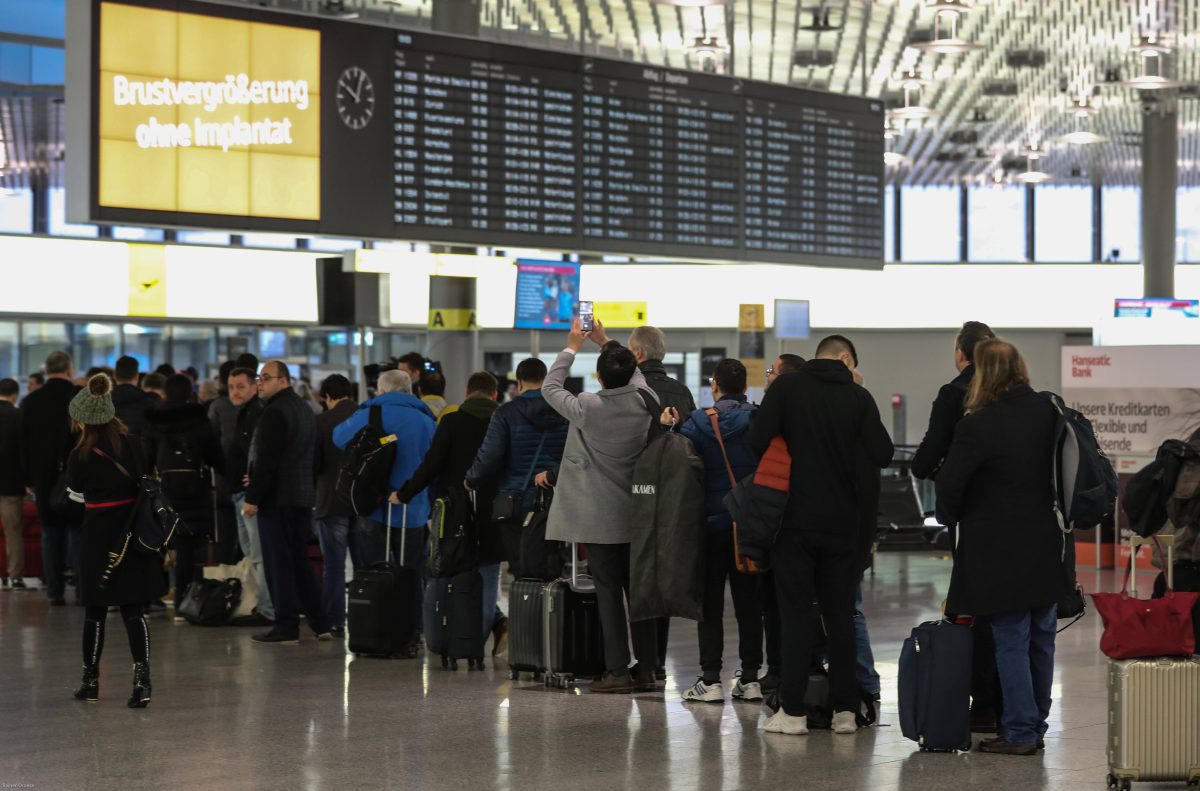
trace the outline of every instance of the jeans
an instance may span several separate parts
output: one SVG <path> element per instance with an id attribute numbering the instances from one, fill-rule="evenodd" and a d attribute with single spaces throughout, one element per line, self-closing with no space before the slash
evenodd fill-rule
<path id="1" fill-rule="evenodd" d="M 5 575 L 13 580 L 23 579 L 24 571 L 24 555 L 23 506 L 24 498 L 20 496 L 0 496 L 0 521 L 3 525 L 7 563 L 7 567 L 4 571 Z"/>
<path id="2" fill-rule="evenodd" d="M 635 658 L 644 663 L 643 670 L 652 669 L 658 658 L 657 639 L 657 625 L 655 619 L 639 621 L 630 624 L 627 617 L 626 602 L 630 579 L 630 544 L 587 544 L 588 563 L 595 585 L 607 671 L 615 675 L 625 675 L 629 671 L 630 655 L 628 634 L 632 636 Z"/>
<path id="3" fill-rule="evenodd" d="M 863 595 L 862 586 L 860 582 L 856 594 L 854 616 L 854 625 L 857 659 L 857 670 L 856 677 L 859 688 L 866 693 L 877 695 L 881 693 L 881 686 L 880 677 L 875 668 L 874 661 L 866 619 L 861 610 Z"/>
<path id="4" fill-rule="evenodd" d="M 402 532 L 404 535 L 404 550 L 400 565 L 418 570 L 415 588 L 410 594 L 414 610 L 413 617 L 419 634 L 423 632 L 423 603 L 424 593 L 423 574 L 425 555 L 427 530 L 423 526 L 419 528 L 392 528 L 391 555 L 387 560 L 393 561 L 400 556 Z M 384 561 L 387 537 L 384 524 L 370 519 L 362 519 L 361 526 L 360 559 L 365 566 Z"/>
<path id="5" fill-rule="evenodd" d="M 345 563 L 348 550 L 355 569 L 363 568 L 359 550 L 361 541 L 357 533 L 361 532 L 361 518 L 348 516 L 329 516 L 316 519 L 317 532 L 324 561 L 323 590 L 326 612 L 331 628 L 344 628 L 346 616 L 346 592 Z"/>
<path id="6" fill-rule="evenodd" d="M 1013 744 L 1033 744 L 1047 732 L 1047 718 L 1051 707 L 1057 615 L 1057 603 L 1029 610 L 996 614 L 990 618 L 996 646 L 996 660 L 1004 703 L 1001 721 L 1005 738 Z"/>
<path id="7" fill-rule="evenodd" d="M 485 646 L 496 623 L 505 616 L 498 606 L 500 579 L 500 562 L 494 563 L 482 563 L 479 568 L 483 584 L 483 621 L 482 625 L 483 637 L 483 642 Z"/>
<path id="8" fill-rule="evenodd" d="M 51 492 L 45 491 L 36 494 L 37 507 L 42 527 L 43 574 L 46 582 L 47 597 L 52 600 L 65 598 L 65 571 L 67 567 L 77 568 L 79 530 L 79 525 L 70 525 L 48 505 Z M 76 597 L 80 596 L 77 588 Z"/>
<path id="9" fill-rule="evenodd" d="M 243 553 L 249 559 L 258 584 L 259 596 L 256 608 L 257 612 L 269 620 L 275 620 L 275 612 L 270 591 L 266 582 L 261 542 L 257 516 L 247 517 L 242 513 L 245 497 L 244 491 L 231 495 L 237 522 L 239 543 Z"/>
<path id="10" fill-rule="evenodd" d="M 326 612 L 322 599 L 320 582 L 308 557 L 307 540 L 311 524 L 312 509 L 304 507 L 271 507 L 261 509 L 258 514 L 258 524 L 267 582 L 275 609 L 275 631 L 290 637 L 298 636 L 300 611 L 306 615 L 310 628 L 318 635 L 328 631 Z"/>
<path id="11" fill-rule="evenodd" d="M 806 716 L 807 710 L 804 702 L 813 655 L 812 601 L 817 601 L 828 633 L 829 676 L 832 707 L 835 712 L 857 711 L 861 703 L 855 677 L 854 598 L 858 575 L 859 554 L 854 537 L 836 533 L 805 531 L 785 526 L 772 549 L 771 558 L 782 625 L 782 670 L 780 696 L 783 710 L 790 716 Z"/>
<path id="12" fill-rule="evenodd" d="M 731 531 L 707 534 L 703 608 L 703 619 L 697 626 L 701 666 L 705 683 L 720 682 L 724 641 L 723 623 L 726 585 L 727 579 L 733 601 L 739 636 L 739 657 L 741 662 L 742 678 L 746 683 L 756 680 L 763 661 L 763 634 L 762 607 L 759 578 L 738 572 L 734 560 Z"/>

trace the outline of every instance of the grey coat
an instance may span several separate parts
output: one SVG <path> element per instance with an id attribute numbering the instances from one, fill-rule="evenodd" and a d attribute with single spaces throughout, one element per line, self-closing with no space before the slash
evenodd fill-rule
<path id="1" fill-rule="evenodd" d="M 575 395 L 565 389 L 564 384 L 574 359 L 572 352 L 563 350 L 550 369 L 542 389 L 543 397 L 552 408 L 569 421 L 570 427 L 547 524 L 547 539 L 599 544 L 629 543 L 632 538 L 632 481 L 634 468 L 647 440 L 652 418 L 656 426 L 658 415 L 651 415 L 638 389 L 645 391 L 657 403 L 641 372 L 636 370 L 629 384 L 623 387 Z"/>

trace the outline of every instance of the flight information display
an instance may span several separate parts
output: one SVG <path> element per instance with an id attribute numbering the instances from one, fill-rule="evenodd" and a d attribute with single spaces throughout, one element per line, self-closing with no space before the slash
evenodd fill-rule
<path id="1" fill-rule="evenodd" d="M 883 265 L 883 106 L 876 101 L 697 73 L 415 33 L 396 34 L 394 81 L 394 235 L 454 242 L 715 259 L 868 266 Z"/>

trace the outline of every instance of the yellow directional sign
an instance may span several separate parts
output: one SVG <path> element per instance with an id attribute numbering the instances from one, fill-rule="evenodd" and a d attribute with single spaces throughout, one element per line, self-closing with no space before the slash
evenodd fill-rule
<path id="1" fill-rule="evenodd" d="M 430 309 L 427 329 L 435 331 L 463 331 L 477 329 L 477 324 L 475 311 L 471 309 L 443 308 L 443 309 Z"/>
<path id="2" fill-rule="evenodd" d="M 739 307 L 739 323 L 738 327 L 739 331 L 748 332 L 760 331 L 765 331 L 765 306 L 761 304 L 741 304 Z"/>
<path id="3" fill-rule="evenodd" d="M 635 328 L 647 324 L 647 303 L 643 301 L 623 301 L 619 302 L 595 302 L 593 306 L 594 315 L 599 319 L 606 328 Z"/>

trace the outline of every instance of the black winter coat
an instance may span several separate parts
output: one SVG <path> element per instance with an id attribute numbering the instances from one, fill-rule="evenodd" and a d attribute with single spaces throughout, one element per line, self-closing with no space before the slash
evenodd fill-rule
<path id="1" fill-rule="evenodd" d="M 159 406 L 161 402 L 156 395 L 142 390 L 135 385 L 126 383 L 116 385 L 112 392 L 112 398 L 117 416 L 125 425 L 130 435 L 140 437 L 144 432 L 147 410 Z"/>
<path id="2" fill-rule="evenodd" d="M 33 487 L 39 497 L 45 497 L 53 487 L 58 476 L 65 467 L 68 455 L 76 440 L 71 428 L 68 405 L 80 388 L 68 380 L 49 378 L 43 386 L 27 396 L 21 404 L 23 443 L 25 457 L 24 470 L 27 484 Z"/>
<path id="3" fill-rule="evenodd" d="M 315 461 L 316 485 L 316 499 L 314 515 L 317 519 L 333 516 L 353 516 L 353 509 L 346 503 L 336 503 L 335 492 L 338 476 L 346 454 L 333 443 L 332 436 L 335 427 L 353 415 L 357 409 L 357 402 L 348 398 L 336 404 L 333 409 L 317 415 L 316 420 L 318 436 Z"/>
<path id="4" fill-rule="evenodd" d="M 798 371 L 780 376 L 768 390 L 751 426 L 750 443 L 756 454 L 764 454 L 774 436 L 783 436 L 791 456 L 790 490 L 783 528 L 842 534 L 857 542 L 872 493 L 865 490 L 862 474 L 863 466 L 887 467 L 895 451 L 870 393 L 854 382 L 850 370 L 839 360 L 816 359 L 805 362 Z"/>
<path id="5" fill-rule="evenodd" d="M 1018 386 L 959 422 L 948 455 L 937 478 L 937 515 L 943 525 L 958 526 L 959 534 L 947 606 L 953 613 L 978 615 L 1023 611 L 1057 602 L 1065 591 L 1062 537 L 1053 511 L 1052 456 L 1056 415 L 1050 403 L 1027 386 Z"/>
<path id="6" fill-rule="evenodd" d="M 398 491 L 399 498 L 406 503 L 419 493 L 432 485 L 434 498 L 444 496 L 453 488 L 462 489 L 465 478 L 488 431 L 489 423 L 498 406 L 495 401 L 484 397 L 472 397 L 465 400 L 458 410 L 444 416 L 438 424 L 429 449 L 420 465 L 409 480 Z M 495 486 L 485 483 L 476 493 L 476 526 L 480 541 L 480 561 L 495 562 L 505 559 L 499 530 L 491 524 L 491 504 L 496 492 Z"/>
<path id="7" fill-rule="evenodd" d="M 24 496 L 26 479 L 23 467 L 24 459 L 21 419 L 21 414 L 17 407 L 5 400 L 0 400 L 0 496 Z"/>
<path id="8" fill-rule="evenodd" d="M 963 405 L 975 372 L 975 367 L 971 363 L 953 381 L 941 387 L 931 409 L 927 431 L 911 462 L 911 471 L 914 476 L 921 479 L 931 478 L 938 470 L 950 448 L 956 426 L 965 413 Z"/>
<path id="9" fill-rule="evenodd" d="M 170 448 L 181 445 L 198 450 L 203 466 L 201 470 L 203 481 L 202 493 L 192 499 L 174 496 L 167 490 L 171 503 L 190 532 L 196 534 L 212 532 L 213 516 L 213 501 L 209 470 L 222 470 L 224 462 L 218 438 L 208 418 L 205 408 L 197 404 L 165 404 L 146 411 L 146 422 L 141 436 L 146 464 L 158 474 L 157 462 Z"/>
<path id="10" fill-rule="evenodd" d="M 653 390 L 660 405 L 660 410 L 669 407 L 677 409 L 681 419 L 686 419 L 696 408 L 692 392 L 684 385 L 677 380 L 667 375 L 665 367 L 661 360 L 646 360 L 638 366 L 644 377 L 648 386 Z"/>
<path id="11" fill-rule="evenodd" d="M 307 403 L 291 388 L 286 388 L 270 399 L 258 420 L 253 439 L 249 463 L 250 484 L 246 491 L 245 502 L 267 508 L 297 507 L 312 508 L 315 502 L 314 458 L 317 439 L 315 415 Z"/>

